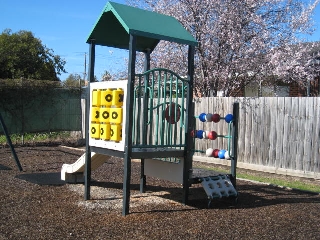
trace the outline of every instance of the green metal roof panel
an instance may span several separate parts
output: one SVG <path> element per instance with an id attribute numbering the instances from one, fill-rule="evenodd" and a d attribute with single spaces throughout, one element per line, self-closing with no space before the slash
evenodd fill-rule
<path id="1" fill-rule="evenodd" d="M 91 39 L 95 39 L 95 44 L 125 49 L 129 49 L 129 34 L 137 35 L 137 45 L 136 47 L 138 51 L 144 51 L 147 49 L 153 50 L 160 40 L 165 40 L 178 43 L 196 46 L 197 42 L 189 32 L 173 17 L 125 5 L 112 2 L 108 2 L 101 15 L 94 27 L 87 40 L 88 43 Z"/>

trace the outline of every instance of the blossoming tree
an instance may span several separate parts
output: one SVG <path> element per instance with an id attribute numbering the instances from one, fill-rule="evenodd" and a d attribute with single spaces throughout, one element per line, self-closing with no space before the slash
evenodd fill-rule
<path id="1" fill-rule="evenodd" d="M 312 56 L 310 52 L 317 43 L 304 44 L 303 36 L 311 34 L 313 30 L 312 13 L 320 0 L 314 0 L 310 2 L 294 0 L 169 0 L 129 0 L 130 4 L 146 8 L 175 17 L 195 36 L 199 43 L 196 52 L 195 62 L 196 66 L 195 75 L 195 83 L 196 93 L 202 96 L 216 96 L 218 91 L 223 91 L 226 96 L 235 96 L 246 86 L 252 83 L 271 85 L 280 80 L 286 83 L 295 81 L 302 84 L 312 81 L 317 70 L 312 62 Z M 153 67 L 166 67 L 184 75 L 181 70 L 186 69 L 186 59 L 180 46 L 161 42 L 152 54 Z"/>

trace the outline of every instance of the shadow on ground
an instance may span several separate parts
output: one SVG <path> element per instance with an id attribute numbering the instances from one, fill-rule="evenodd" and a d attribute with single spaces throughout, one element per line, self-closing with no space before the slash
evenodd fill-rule
<path id="1" fill-rule="evenodd" d="M 194 185 L 190 188 L 188 206 L 198 209 L 205 209 L 209 208 L 216 209 L 226 209 L 230 208 L 243 209 L 257 208 L 281 204 L 297 204 L 320 203 L 320 198 L 318 193 L 308 193 L 297 190 L 291 190 L 269 185 L 263 185 L 241 182 L 238 186 L 239 195 L 236 203 L 235 198 L 231 197 L 230 198 L 212 199 L 210 204 L 207 196 L 204 190 L 200 184 Z M 146 193 L 161 192 L 161 191 L 166 192 L 160 197 L 182 203 L 183 201 L 183 192 L 182 187 L 168 187 L 147 185 L 145 189 Z M 122 193 L 122 183 L 108 182 L 93 182 L 92 186 L 102 187 L 101 188 L 117 190 Z M 140 184 L 131 184 L 131 190 L 138 193 L 140 188 Z"/>
<path id="2" fill-rule="evenodd" d="M 15 177 L 22 180 L 28 181 L 28 182 L 40 185 L 56 185 L 60 186 L 66 184 L 65 181 L 61 180 L 61 176 L 60 172 L 51 172 L 53 173 L 48 172 L 50 173 L 29 173 L 16 175 Z"/>
<path id="3" fill-rule="evenodd" d="M 11 170 L 13 169 L 4 165 L 0 164 L 0 170 Z"/>

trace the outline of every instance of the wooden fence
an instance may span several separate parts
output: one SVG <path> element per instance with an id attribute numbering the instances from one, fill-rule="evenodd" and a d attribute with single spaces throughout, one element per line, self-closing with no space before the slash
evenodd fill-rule
<path id="1" fill-rule="evenodd" d="M 285 97 L 245 98 L 230 98 L 223 97 L 219 98 L 203 98 L 195 101 L 195 116 L 203 112 L 208 113 L 218 113 L 223 116 L 232 112 L 232 106 L 234 102 L 239 102 L 240 109 L 239 111 L 238 136 L 238 167 L 297 176 L 307 177 L 320 179 L 320 156 L 319 151 L 320 145 L 319 141 L 320 137 L 320 98 L 314 97 L 307 98 Z M 227 124 L 222 120 L 218 123 L 203 123 L 198 120 L 196 122 L 196 129 L 213 130 L 222 135 L 227 134 Z M 201 150 L 206 150 L 208 147 L 221 149 L 226 148 L 226 139 L 220 138 L 214 141 L 197 139 L 195 148 Z M 195 153 L 195 159 L 224 164 L 231 164 L 224 160 L 210 158 L 206 158 L 205 154 Z"/>
<path id="2" fill-rule="evenodd" d="M 320 111 L 319 107 L 320 103 L 320 98 L 316 97 L 303 98 L 291 97 L 273 97 L 251 98 L 214 97 L 208 98 L 195 99 L 195 115 L 197 116 L 203 113 L 217 113 L 223 116 L 232 112 L 233 102 L 239 102 L 238 141 L 238 167 L 248 169 L 288 175 L 320 179 Z M 223 138 L 219 138 L 216 140 L 196 139 L 195 144 L 195 149 L 204 151 L 209 148 L 227 149 L 227 139 Z M 226 135 L 228 132 L 228 125 L 223 119 L 218 123 L 213 123 L 201 122 L 196 118 L 196 129 L 205 130 L 212 130 L 221 135 Z M 230 165 L 230 161 L 206 157 L 204 153 L 195 152 L 194 160 L 225 165 Z M 82 104 L 84 110 L 84 101 Z"/>

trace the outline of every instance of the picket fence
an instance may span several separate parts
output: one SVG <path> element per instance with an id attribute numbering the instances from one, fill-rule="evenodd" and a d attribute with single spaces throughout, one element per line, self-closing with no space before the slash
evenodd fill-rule
<path id="1" fill-rule="evenodd" d="M 202 113 L 217 113 L 223 116 L 232 112 L 232 106 L 234 102 L 239 102 L 238 137 L 238 167 L 249 169 L 289 175 L 319 179 L 320 177 L 320 158 L 319 153 L 320 145 L 319 141 L 320 137 L 320 98 L 316 97 L 303 98 L 291 97 L 273 97 L 251 98 L 235 98 L 219 97 L 217 98 L 203 98 L 195 100 L 195 115 Z M 227 134 L 227 124 L 222 120 L 218 123 L 203 123 L 198 120 L 196 122 L 196 129 L 213 130 L 222 135 Z M 226 148 L 226 139 L 220 138 L 217 141 L 196 139 L 196 149 L 205 150 L 210 147 L 221 149 Z M 195 159 L 216 163 L 225 164 L 231 164 L 225 160 L 209 158 L 205 157 L 203 153 L 195 153 Z"/>

